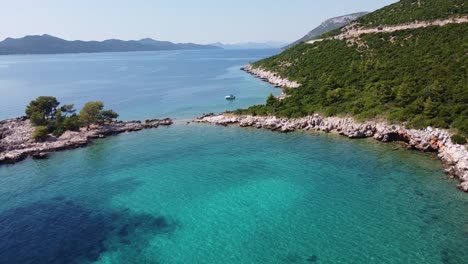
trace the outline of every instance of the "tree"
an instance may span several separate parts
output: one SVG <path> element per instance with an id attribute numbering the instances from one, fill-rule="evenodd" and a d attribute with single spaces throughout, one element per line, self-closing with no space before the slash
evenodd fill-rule
<path id="1" fill-rule="evenodd" d="M 75 107 L 74 109 L 74 104 L 65 104 L 67 105 L 63 105 L 60 109 L 63 114 L 65 114 L 65 116 L 71 115 L 75 113 L 76 111 Z"/>
<path id="2" fill-rule="evenodd" d="M 84 105 L 80 112 L 79 119 L 82 125 L 86 126 L 88 129 L 91 124 L 99 123 L 98 122 L 102 120 L 101 110 L 102 111 L 104 106 L 103 102 L 99 101 L 95 101 L 97 102 L 89 102 Z"/>
<path id="3" fill-rule="evenodd" d="M 44 118 L 43 114 L 41 112 L 37 111 L 33 111 L 29 117 L 32 124 L 36 126 L 40 126 L 47 125 L 47 121 Z"/>
<path id="4" fill-rule="evenodd" d="M 336 89 L 327 91 L 326 95 L 327 103 L 330 105 L 340 102 L 341 99 L 343 95 L 343 90 L 342 88 L 338 88 Z"/>
<path id="5" fill-rule="evenodd" d="M 267 99 L 266 104 L 267 106 L 274 107 L 277 105 L 278 100 L 274 95 L 270 93 L 270 94 Z"/>
<path id="6" fill-rule="evenodd" d="M 51 96 L 40 96 L 35 100 L 31 101 L 27 107 L 25 112 L 27 116 L 31 118 L 31 122 L 36 125 L 42 125 L 46 124 L 50 120 L 54 120 L 58 105 L 60 104 L 55 97 Z"/>
<path id="7" fill-rule="evenodd" d="M 401 107 L 404 107 L 414 100 L 414 93 L 407 83 L 402 83 L 401 85 L 396 88 L 397 92 L 397 99 Z"/>
<path id="8" fill-rule="evenodd" d="M 429 99 L 428 97 L 424 103 L 424 110 L 423 112 L 425 116 L 432 118 L 436 116 L 437 114 L 437 108 L 435 104 L 432 100 L 430 96 Z"/>
<path id="9" fill-rule="evenodd" d="M 61 125 L 64 131 L 69 130 L 74 131 L 78 131 L 80 127 L 79 115 L 74 114 L 69 117 L 67 117 Z"/>
<path id="10" fill-rule="evenodd" d="M 61 122 L 57 122 L 58 119 L 55 120 L 56 125 L 52 133 L 56 136 L 60 136 L 61 135 L 66 131 L 68 130 L 73 131 L 78 131 L 80 127 L 80 123 L 79 118 L 80 117 L 75 114 L 72 115 L 68 117 L 62 117 Z"/>
<path id="11" fill-rule="evenodd" d="M 118 118 L 119 115 L 115 112 L 113 110 L 109 109 L 110 110 L 105 110 L 101 112 L 101 117 L 104 122 L 109 122 L 113 121 L 113 120 Z"/>
<path id="12" fill-rule="evenodd" d="M 62 110 L 60 109 L 56 111 L 55 115 L 54 122 L 56 126 L 60 125 L 66 118 L 62 113 Z"/>

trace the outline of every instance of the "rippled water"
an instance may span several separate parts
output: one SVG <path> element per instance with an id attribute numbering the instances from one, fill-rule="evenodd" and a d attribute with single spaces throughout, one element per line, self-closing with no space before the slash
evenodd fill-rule
<path id="1" fill-rule="evenodd" d="M 24 115 L 25 106 L 39 95 L 52 95 L 58 97 L 59 101 L 65 103 L 74 103 L 79 109 L 86 101 L 103 100 L 106 105 L 120 113 L 122 119 L 139 119 L 165 116 L 190 119 L 206 111 L 221 111 L 241 108 L 264 102 L 266 97 L 270 93 L 278 94 L 280 91 L 263 82 L 259 82 L 238 69 L 250 61 L 254 61 L 275 54 L 278 50 L 243 50 L 235 51 L 214 50 L 210 51 L 181 51 L 81 54 L 21 56 L 0 56 L 0 94 L 5 95 L 0 97 L 0 119 Z M 224 96 L 234 94 L 240 99 L 233 102 L 224 100 Z"/>
<path id="2" fill-rule="evenodd" d="M 179 123 L 171 127 L 126 134 L 98 141 L 91 147 L 54 154 L 47 160 L 27 160 L 16 165 L 0 166 L 0 263 L 465 263 L 468 258 L 468 195 L 455 190 L 455 181 L 448 181 L 436 156 L 408 151 L 369 140 L 352 140 L 332 135 L 309 133 L 280 134 L 262 130 Z M 272 54 L 277 51 L 205 51 L 201 52 L 182 52 L 0 57 L 0 78 L 1 88 L 10 92 L 12 100 L 0 99 L 1 118 L 19 115 L 25 102 L 36 95 L 46 93 L 58 95 L 62 101 L 80 104 L 87 100 L 99 97 L 127 118 L 171 116 L 184 120 L 204 112 L 217 111 L 263 102 L 266 95 L 277 90 L 237 70 L 244 63 Z M 227 93 L 234 93 L 241 98 L 233 103 L 225 102 L 223 96 Z M 122 65 L 118 72 L 112 65 Z M 165 68 L 157 73 L 150 69 Z"/>

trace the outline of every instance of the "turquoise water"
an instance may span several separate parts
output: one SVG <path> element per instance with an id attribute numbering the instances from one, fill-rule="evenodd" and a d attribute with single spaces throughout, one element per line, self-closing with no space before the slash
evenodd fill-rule
<path id="1" fill-rule="evenodd" d="M 27 160 L 16 165 L 0 166 L 0 263 L 468 263 L 468 196 L 455 190 L 456 181 L 448 181 L 436 156 L 408 151 L 368 140 L 350 140 L 338 136 L 310 133 L 280 134 L 262 130 L 179 123 L 171 127 L 126 134 L 98 141 L 90 147 L 54 154 L 47 160 Z M 106 95 L 99 89 L 117 89 L 110 97 L 123 100 L 117 103 L 104 99 L 126 117 L 171 115 L 183 120 L 203 112 L 218 111 L 235 106 L 223 101 L 222 95 L 233 89 L 246 97 L 235 102 L 239 105 L 262 102 L 267 94 L 277 90 L 234 69 L 247 61 L 272 54 L 276 51 L 207 51 L 203 52 L 171 53 L 154 53 L 146 54 L 155 58 L 151 65 L 159 65 L 159 59 L 188 66 L 194 69 L 185 69 L 202 92 L 192 91 L 186 79 L 174 77 L 173 91 L 156 88 L 150 100 L 135 92 L 128 104 L 122 98 L 130 97 L 135 86 L 116 77 L 107 85 L 92 91 L 92 95 Z M 13 60 L 19 60 L 17 72 L 8 82 L 22 87 L 16 94 L 26 93 L 26 83 L 42 78 L 38 89 L 51 89 L 78 104 L 89 87 L 80 85 L 61 89 L 55 87 L 56 78 L 74 78 L 71 72 L 77 64 L 67 60 L 88 60 L 90 69 L 99 64 L 114 64 L 113 60 L 146 61 L 145 52 L 124 54 L 8 57 L 8 64 L 1 71 L 13 71 Z M 163 75 L 147 77 L 157 88 L 180 72 L 167 70 Z M 14 114 L 22 109 L 12 101 L 3 100 L 2 108 Z M 54 68 L 48 68 L 50 58 L 67 61 Z M 37 62 L 43 69 L 42 77 L 33 77 Z M 214 68 L 212 73 L 198 74 L 202 67 Z M 192 94 L 198 100 L 188 100 L 186 94 Z M 58 71 L 71 73 L 57 77 Z M 166 98 L 158 103 L 152 103 L 159 97 Z"/>

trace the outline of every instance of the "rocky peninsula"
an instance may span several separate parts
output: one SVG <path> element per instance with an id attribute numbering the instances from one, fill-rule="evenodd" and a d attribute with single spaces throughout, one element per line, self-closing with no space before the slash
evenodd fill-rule
<path id="1" fill-rule="evenodd" d="M 459 189 L 468 192 L 468 152 L 465 146 L 452 143 L 449 131 L 441 129 L 436 129 L 429 127 L 423 130 L 409 129 L 401 125 L 395 125 L 377 121 L 373 121 L 359 122 L 351 117 L 323 117 L 317 114 L 311 116 L 295 119 L 282 118 L 271 116 L 256 116 L 244 115 L 240 116 L 224 113 L 226 114 L 208 114 L 194 120 L 194 122 L 201 123 L 208 123 L 226 126 L 229 125 L 237 125 L 241 127 L 251 127 L 267 129 L 284 133 L 298 130 L 311 131 L 321 131 L 329 133 L 336 133 L 352 139 L 361 138 L 373 138 L 381 142 L 402 142 L 406 143 L 409 149 L 413 149 L 425 152 L 437 152 L 439 158 L 443 163 L 446 169 L 446 173 L 452 177 L 460 179 Z"/>
<path id="2" fill-rule="evenodd" d="M 278 88 L 297 88 L 301 86 L 302 85 L 298 83 L 293 81 L 288 80 L 287 78 L 283 78 L 277 74 L 273 72 L 268 71 L 261 68 L 255 68 L 251 65 L 249 63 L 249 65 L 242 67 L 241 70 L 245 71 L 264 81 L 269 83 L 273 85 Z M 281 100 L 285 98 L 287 96 L 283 91 L 277 98 Z"/>
<path id="3" fill-rule="evenodd" d="M 16 118 L 0 121 L 0 164 L 9 163 L 16 163 L 30 156 L 39 159 L 46 158 L 49 153 L 82 147 L 92 143 L 94 139 L 102 138 L 127 132 L 139 131 L 145 129 L 156 128 L 160 126 L 168 126 L 173 124 L 172 120 L 168 118 L 164 119 L 154 119 L 142 121 L 113 121 L 98 125 L 92 125 L 88 128 L 82 128 L 78 131 L 67 131 L 58 137 L 50 134 L 43 140 L 38 141 L 33 138 L 35 128 L 27 117 Z"/>
<path id="4" fill-rule="evenodd" d="M 299 83 L 283 78 L 277 74 L 263 69 L 261 68 L 255 68 L 251 65 L 247 65 L 247 66 L 241 68 L 241 70 L 243 70 L 263 80 L 272 84 L 276 87 L 285 88 L 297 88 L 301 86 Z"/>

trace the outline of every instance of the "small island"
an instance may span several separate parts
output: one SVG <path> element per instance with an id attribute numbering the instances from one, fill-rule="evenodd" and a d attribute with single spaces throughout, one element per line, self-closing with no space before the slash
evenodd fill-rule
<path id="1" fill-rule="evenodd" d="M 86 146 L 91 143 L 96 139 L 127 132 L 139 131 L 144 129 L 155 128 L 162 126 L 168 126 L 174 124 L 171 118 L 160 119 L 151 119 L 143 121 L 116 121 L 119 115 L 111 109 L 107 110 L 104 109 L 104 103 L 100 101 L 90 102 L 86 103 L 78 114 L 73 104 L 61 105 L 56 98 L 52 96 L 42 96 L 30 102 L 25 111 L 27 116 L 0 121 L 0 164 L 11 163 L 16 163 L 30 156 L 34 158 L 41 159 L 46 158 L 49 153 Z"/>

